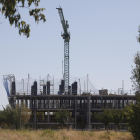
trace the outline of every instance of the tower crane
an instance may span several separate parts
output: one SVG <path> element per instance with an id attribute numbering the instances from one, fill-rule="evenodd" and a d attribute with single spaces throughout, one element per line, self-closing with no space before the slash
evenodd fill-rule
<path id="1" fill-rule="evenodd" d="M 69 45 L 70 37 L 70 33 L 68 33 L 68 29 L 69 27 L 67 19 L 66 21 L 65 21 L 62 8 L 61 7 L 59 8 L 55 8 L 59 10 L 58 11 L 60 17 L 61 25 L 62 23 L 63 33 L 60 35 L 63 37 L 64 41 L 64 90 L 65 94 L 68 94 L 69 82 Z"/>

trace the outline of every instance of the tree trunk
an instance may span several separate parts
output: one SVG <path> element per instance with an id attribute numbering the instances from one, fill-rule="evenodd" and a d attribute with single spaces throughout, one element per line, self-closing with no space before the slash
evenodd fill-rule
<path id="1" fill-rule="evenodd" d="M 109 133 L 108 126 L 106 126 L 106 130 L 108 134 Z"/>
<path id="2" fill-rule="evenodd" d="M 62 130 L 63 128 L 63 123 L 62 125 Z"/>
<path id="3" fill-rule="evenodd" d="M 115 132 L 117 132 L 117 129 L 118 125 L 116 123 L 115 125 Z"/>
<path id="4" fill-rule="evenodd" d="M 107 133 L 109 133 L 108 129 L 108 125 L 107 128 Z"/>

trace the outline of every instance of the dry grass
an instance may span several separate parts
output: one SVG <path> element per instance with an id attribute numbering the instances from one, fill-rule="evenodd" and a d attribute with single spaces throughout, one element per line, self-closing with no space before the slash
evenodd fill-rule
<path id="1" fill-rule="evenodd" d="M 13 130 L 15 131 L 7 130 L 0 129 L 0 140 L 133 140 L 133 138 L 129 132 L 119 132 L 115 133 L 114 131 L 110 131 L 108 135 L 106 132 L 107 131 L 93 131 L 89 132 L 87 131 L 83 131 L 65 130 L 54 131 L 48 130 L 41 130 L 33 131 L 25 130 L 19 131 Z"/>

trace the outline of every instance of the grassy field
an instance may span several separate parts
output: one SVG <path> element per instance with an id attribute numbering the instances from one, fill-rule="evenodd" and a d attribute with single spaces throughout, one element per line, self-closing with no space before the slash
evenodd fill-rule
<path id="1" fill-rule="evenodd" d="M 87 131 L 83 131 L 65 130 L 54 131 L 48 130 L 39 130 L 35 131 L 25 130 L 19 131 L 13 130 L 6 130 L 0 129 L 0 140 L 133 140 L 133 138 L 129 132 L 119 132 L 115 133 L 114 131 L 110 131 L 108 135 L 106 132 L 107 131 L 93 131 L 89 132 Z"/>

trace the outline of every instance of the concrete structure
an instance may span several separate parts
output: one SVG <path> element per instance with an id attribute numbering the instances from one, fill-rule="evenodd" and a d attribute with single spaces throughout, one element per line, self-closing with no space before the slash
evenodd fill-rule
<path id="1" fill-rule="evenodd" d="M 32 111 L 32 115 L 30 120 L 28 124 L 29 125 L 35 128 L 45 127 L 50 128 L 56 128 L 60 125 L 54 118 L 54 113 L 58 111 L 59 109 L 63 109 L 62 106 L 65 106 L 71 117 L 71 121 L 67 124 L 70 125 L 74 128 L 77 129 L 91 129 L 89 128 L 96 129 L 101 128 L 104 126 L 102 124 L 93 119 L 94 118 L 90 115 L 103 111 L 102 110 L 101 108 L 120 109 L 124 108 L 125 106 L 130 104 L 130 102 L 135 103 L 136 97 L 133 95 L 92 95 L 86 94 L 88 95 L 41 95 L 37 96 L 29 95 L 14 95 L 9 98 L 9 100 L 12 104 L 13 108 L 17 103 L 22 104 L 20 103 L 25 103 L 27 107 L 29 107 Z M 43 118 L 39 118 L 38 113 L 39 112 L 43 112 L 44 116 Z M 121 123 L 121 127 L 123 127 L 124 123 Z M 110 124 L 110 126 L 112 125 L 114 124 Z M 125 128 L 120 128 L 123 129 Z"/>
<path id="2" fill-rule="evenodd" d="M 108 93 L 108 90 L 106 89 L 99 90 L 98 92 L 93 89 L 92 91 L 88 92 L 88 87 L 86 93 L 85 89 L 82 93 L 81 91 L 82 87 L 81 86 L 81 81 L 76 77 L 69 88 L 68 95 L 65 95 L 64 86 L 64 80 L 60 79 L 59 82 L 55 82 L 54 78 L 51 80 L 49 76 L 39 81 L 30 78 L 28 74 L 28 79 L 22 79 L 20 82 L 15 80 L 15 75 L 5 75 L 3 78 L 3 83 L 6 90 L 9 102 L 13 108 L 17 104 L 22 105 L 23 102 L 27 107 L 31 109 L 32 113 L 30 120 L 28 124 L 29 125 L 34 128 L 57 128 L 61 125 L 55 120 L 55 112 L 64 108 L 69 112 L 70 119 L 67 125 L 71 125 L 72 128 L 79 129 L 94 129 L 103 128 L 103 125 L 95 120 L 94 121 L 93 115 L 97 113 L 102 112 L 102 108 L 121 109 L 130 104 L 130 102 L 135 103 L 136 99 L 135 95 L 131 95 L 131 90 L 130 95 L 126 94 L 116 94 L 112 94 L 112 92 Z M 126 124 L 122 122 L 120 126 L 122 127 Z M 113 128 L 113 123 L 109 125 Z M 84 83 L 84 90 L 85 88 L 85 81 Z M 75 80 L 78 79 L 79 83 Z M 125 93 L 124 88 L 123 91 Z M 121 128 L 119 129 L 125 129 Z"/>

